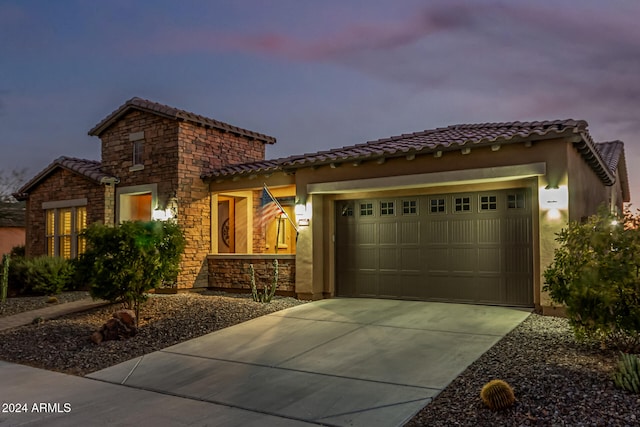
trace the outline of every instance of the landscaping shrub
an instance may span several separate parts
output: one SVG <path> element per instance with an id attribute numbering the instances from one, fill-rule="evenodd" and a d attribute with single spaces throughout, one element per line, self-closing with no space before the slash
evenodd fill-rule
<path id="1" fill-rule="evenodd" d="M 10 295 L 55 295 L 69 289 L 74 272 L 74 266 L 68 261 L 58 257 L 42 256 L 33 258 L 15 257 L 11 257 L 8 277 L 9 291 Z"/>
<path id="2" fill-rule="evenodd" d="M 634 215 L 627 211 L 622 219 L 611 214 L 605 209 L 601 209 L 598 214 L 591 217 L 583 223 L 572 222 L 558 234 L 557 240 L 560 245 L 555 252 L 553 263 L 544 271 L 545 289 L 554 301 L 565 305 L 567 314 L 578 338 L 596 338 L 627 351 L 637 350 L 640 343 L 640 227 L 640 216 Z"/>
<path id="3" fill-rule="evenodd" d="M 146 292 L 159 286 L 164 282 L 175 282 L 179 269 L 179 261 L 185 246 L 184 236 L 178 225 L 170 221 L 128 222 L 112 228 L 101 224 L 92 224 L 84 233 L 88 246 L 87 251 L 79 257 L 78 266 L 80 275 L 88 279 L 92 297 L 113 302 L 123 302 L 130 308 L 135 308 L 137 316 L 140 303 L 146 301 Z"/>

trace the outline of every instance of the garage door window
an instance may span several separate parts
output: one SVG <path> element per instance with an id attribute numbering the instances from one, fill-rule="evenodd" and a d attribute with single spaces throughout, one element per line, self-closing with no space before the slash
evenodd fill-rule
<path id="1" fill-rule="evenodd" d="M 394 202 L 380 202 L 380 212 L 381 216 L 390 216 L 394 215 Z"/>
<path id="2" fill-rule="evenodd" d="M 417 201 L 415 200 L 405 200 L 401 203 L 403 203 L 403 215 L 417 215 Z"/>
<path id="3" fill-rule="evenodd" d="M 464 197 L 455 197 L 454 200 L 454 208 L 455 212 L 470 212 L 471 210 L 471 197 L 466 196 Z"/>
<path id="4" fill-rule="evenodd" d="M 497 196 L 495 195 L 489 195 L 485 196 L 480 196 L 480 210 L 483 211 L 493 211 L 497 210 Z"/>
<path id="5" fill-rule="evenodd" d="M 445 199 L 443 198 L 436 198 L 434 199 L 430 199 L 430 213 L 444 213 L 446 210 Z"/>
<path id="6" fill-rule="evenodd" d="M 372 216 L 373 214 L 373 203 L 361 203 L 360 206 L 360 216 Z"/>
<path id="7" fill-rule="evenodd" d="M 520 193 L 517 193 L 513 194 L 508 194 L 507 197 L 507 203 L 508 209 L 524 209 L 525 207 L 525 198 L 524 194 Z"/>

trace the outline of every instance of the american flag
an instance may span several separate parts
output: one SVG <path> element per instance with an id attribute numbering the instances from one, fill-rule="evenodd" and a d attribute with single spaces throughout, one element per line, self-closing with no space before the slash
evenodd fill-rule
<path id="1" fill-rule="evenodd" d="M 261 199 L 259 227 L 264 227 L 270 222 L 284 213 L 277 202 L 271 195 L 269 191 L 265 188 L 263 188 Z"/>

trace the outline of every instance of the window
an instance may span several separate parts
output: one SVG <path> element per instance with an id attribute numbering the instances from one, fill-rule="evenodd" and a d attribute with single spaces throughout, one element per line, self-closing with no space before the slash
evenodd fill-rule
<path id="1" fill-rule="evenodd" d="M 467 212 L 471 211 L 471 204 L 470 202 L 471 198 L 467 196 L 463 197 L 456 197 L 454 200 L 454 208 L 455 212 Z"/>
<path id="2" fill-rule="evenodd" d="M 353 210 L 353 206 L 350 204 L 344 204 L 342 207 L 341 211 L 341 215 L 344 217 L 352 217 L 354 214 Z"/>
<path id="3" fill-rule="evenodd" d="M 489 195 L 487 196 L 480 196 L 480 208 L 482 211 L 497 210 L 497 196 L 493 195 Z"/>
<path id="4" fill-rule="evenodd" d="M 430 213 L 441 213 L 445 212 L 446 207 L 444 198 L 433 198 L 435 199 L 430 199 Z"/>
<path id="5" fill-rule="evenodd" d="M 387 216 L 394 215 L 394 202 L 392 201 L 390 202 L 380 202 L 380 212 L 381 216 Z"/>
<path id="6" fill-rule="evenodd" d="M 403 206 L 403 215 L 413 215 L 417 214 L 417 201 L 415 200 L 405 200 L 402 202 Z"/>
<path id="7" fill-rule="evenodd" d="M 87 217 L 86 206 L 71 207 L 47 209 L 45 212 L 46 224 L 46 236 L 47 254 L 51 256 L 58 256 L 67 259 L 74 258 L 85 251 L 86 245 L 84 238 L 78 235 L 86 228 L 87 222 Z"/>
<path id="8" fill-rule="evenodd" d="M 523 193 L 516 193 L 514 194 L 508 194 L 507 197 L 507 205 L 508 209 L 524 209 L 525 207 L 525 198 Z"/>
<path id="9" fill-rule="evenodd" d="M 144 147 L 143 140 L 138 140 L 133 142 L 133 166 L 142 166 L 143 164 L 143 155 Z"/>
<path id="10" fill-rule="evenodd" d="M 371 203 L 361 203 L 360 206 L 360 215 L 363 216 L 372 216 L 373 214 L 373 204 Z"/>

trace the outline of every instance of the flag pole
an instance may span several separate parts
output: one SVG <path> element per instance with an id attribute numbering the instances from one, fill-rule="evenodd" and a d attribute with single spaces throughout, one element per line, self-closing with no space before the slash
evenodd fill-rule
<path id="1" fill-rule="evenodd" d="M 296 231 L 299 234 L 299 230 L 295 223 L 293 222 L 289 216 L 285 211 L 281 205 L 277 200 L 272 194 L 265 183 L 263 183 L 263 187 L 264 189 L 272 200 L 273 200 L 284 215 L 291 224 Z"/>

